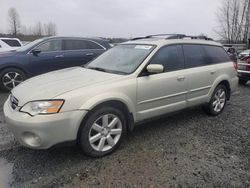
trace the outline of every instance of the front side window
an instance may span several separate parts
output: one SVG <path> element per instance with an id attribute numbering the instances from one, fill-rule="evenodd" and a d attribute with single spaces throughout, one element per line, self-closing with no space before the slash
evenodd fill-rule
<path id="1" fill-rule="evenodd" d="M 207 56 L 206 55 L 204 50 L 201 45 L 183 45 L 184 52 L 185 58 L 185 64 L 186 68 L 191 68 L 203 66 L 209 65 Z"/>
<path id="2" fill-rule="evenodd" d="M 170 46 L 164 47 L 157 52 L 150 62 L 150 64 L 161 64 L 164 66 L 165 72 L 169 72 L 179 70 L 184 68 L 184 59 L 182 49 L 183 48 L 179 45 L 172 45 L 174 46 Z"/>
<path id="3" fill-rule="evenodd" d="M 17 49 L 17 51 L 23 52 L 29 50 L 33 48 L 39 44 L 44 40 L 42 39 L 38 39 L 25 45 Z"/>
<path id="4" fill-rule="evenodd" d="M 62 49 L 61 40 L 51 40 L 53 41 L 49 41 L 44 43 L 36 48 L 37 49 L 41 50 L 41 52 L 46 52 L 61 51 Z"/>
<path id="5" fill-rule="evenodd" d="M 152 51 L 155 47 L 151 45 L 143 45 L 129 44 L 127 45 L 120 45 L 113 48 L 112 48 L 98 57 L 86 66 L 86 68 L 88 68 L 102 71 L 116 73 L 125 74 L 129 74 L 135 71 L 137 68 Z"/>

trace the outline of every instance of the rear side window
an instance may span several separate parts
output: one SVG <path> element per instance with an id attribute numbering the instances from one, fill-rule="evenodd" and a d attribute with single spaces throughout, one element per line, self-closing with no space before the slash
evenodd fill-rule
<path id="1" fill-rule="evenodd" d="M 204 48 L 207 55 L 209 59 L 209 63 L 211 64 L 215 64 L 220 63 L 231 61 L 230 58 L 226 52 L 222 47 L 214 46 L 205 46 L 204 44 L 203 48 Z"/>
<path id="2" fill-rule="evenodd" d="M 22 45 L 18 42 L 20 41 L 9 39 L 3 39 L 1 40 L 10 46 L 13 47 L 19 47 Z"/>
<path id="3" fill-rule="evenodd" d="M 184 52 L 185 56 L 185 62 L 186 68 L 192 68 L 196 67 L 209 65 L 208 60 L 208 59 L 204 50 L 201 45 L 183 45 Z"/>
<path id="4" fill-rule="evenodd" d="M 78 50 L 93 49 L 104 49 L 101 46 L 91 41 L 79 40 L 64 40 L 64 44 L 63 49 L 66 50 Z"/>
<path id="5" fill-rule="evenodd" d="M 164 47 L 157 52 L 153 57 L 151 60 L 150 64 L 161 64 L 164 66 L 165 70 L 165 72 L 169 72 L 179 70 L 184 68 L 184 61 L 182 49 L 181 45 L 174 45 L 172 46 L 168 46 Z"/>
<path id="6" fill-rule="evenodd" d="M 63 50 L 80 50 L 87 49 L 87 45 L 86 41 L 80 40 L 64 40 Z"/>

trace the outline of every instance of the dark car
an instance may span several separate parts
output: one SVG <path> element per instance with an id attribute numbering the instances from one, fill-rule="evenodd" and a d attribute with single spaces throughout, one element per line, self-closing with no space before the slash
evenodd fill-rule
<path id="1" fill-rule="evenodd" d="M 231 47 L 230 46 L 227 50 L 227 52 L 230 58 L 233 62 L 237 63 L 238 58 L 237 51 L 235 48 Z"/>
<path id="2" fill-rule="evenodd" d="M 250 56 L 244 56 L 241 58 L 240 59 L 238 63 L 238 70 L 239 84 L 245 85 L 250 79 Z"/>
<path id="3" fill-rule="evenodd" d="M 26 79 L 34 76 L 59 69 L 70 67 L 83 65 L 92 60 L 110 48 L 109 43 L 105 40 L 98 38 L 90 38 L 68 37 L 48 37 L 46 38 L 38 39 L 22 47 L 15 51 L 0 53 L 0 88 L 3 90 L 10 90 Z"/>

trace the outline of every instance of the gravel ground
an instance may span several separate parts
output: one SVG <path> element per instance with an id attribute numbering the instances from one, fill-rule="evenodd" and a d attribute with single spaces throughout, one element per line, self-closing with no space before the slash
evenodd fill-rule
<path id="1" fill-rule="evenodd" d="M 233 96 L 223 114 L 217 117 L 209 117 L 202 111 L 200 107 L 187 110 L 174 116 L 143 124 L 137 127 L 133 133 L 128 135 L 119 149 L 113 154 L 103 158 L 97 159 L 92 159 L 84 156 L 77 147 L 58 148 L 53 150 L 41 151 L 33 150 L 25 148 L 16 143 L 11 133 L 9 133 L 4 124 L 0 122 L 0 187 L 7 187 L 6 178 L 12 187 L 68 187 L 66 188 L 78 187 L 162 187 L 250 187 L 250 115 L 250 85 L 238 87 L 240 94 Z M 4 100 L 7 94 L 0 94 L 0 105 Z M 3 116 L 1 111 L 0 118 L 2 122 Z"/>

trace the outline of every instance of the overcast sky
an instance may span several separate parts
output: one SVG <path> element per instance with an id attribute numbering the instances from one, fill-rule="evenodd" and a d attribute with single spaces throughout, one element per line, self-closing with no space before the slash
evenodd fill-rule
<path id="1" fill-rule="evenodd" d="M 8 9 L 13 6 L 19 13 L 22 25 L 31 26 L 40 21 L 44 23 L 51 21 L 57 23 L 58 35 L 69 36 L 91 36 L 114 37 L 132 37 L 158 33 L 182 33 L 195 35 L 203 33 L 213 37 L 217 36 L 213 33 L 216 26 L 216 12 L 222 0 L 39 0 L 0 0 L 0 32 L 8 32 Z"/>

